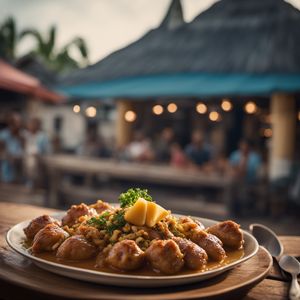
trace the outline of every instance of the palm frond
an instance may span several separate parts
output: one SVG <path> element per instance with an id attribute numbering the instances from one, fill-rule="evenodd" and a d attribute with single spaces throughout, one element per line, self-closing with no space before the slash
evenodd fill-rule
<path id="1" fill-rule="evenodd" d="M 47 58 L 48 57 L 47 53 L 49 52 L 45 49 L 47 48 L 46 46 L 43 38 L 39 31 L 35 29 L 26 29 L 21 32 L 19 36 L 20 40 L 27 36 L 32 36 L 35 40 L 36 38 L 37 46 L 37 51 L 34 52 L 36 52 L 42 56 Z"/>
<path id="2" fill-rule="evenodd" d="M 5 54 L 8 58 L 13 59 L 15 56 L 16 44 L 17 36 L 16 23 L 14 18 L 12 17 L 8 17 L 0 27 L 1 43 L 3 43 L 1 48 L 4 49 Z"/>
<path id="3" fill-rule="evenodd" d="M 46 46 L 47 55 L 49 58 L 54 51 L 56 39 L 56 26 L 51 26 L 49 31 L 49 35 L 48 40 L 45 44 L 46 44 Z"/>
<path id="4" fill-rule="evenodd" d="M 83 38 L 78 37 L 76 37 L 70 41 L 65 47 L 67 49 L 68 49 L 73 46 L 76 46 L 80 53 L 83 58 L 88 59 L 88 48 L 86 43 Z"/>

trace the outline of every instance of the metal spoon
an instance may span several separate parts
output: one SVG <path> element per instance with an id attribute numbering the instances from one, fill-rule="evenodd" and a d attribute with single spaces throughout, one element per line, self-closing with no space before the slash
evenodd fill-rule
<path id="1" fill-rule="evenodd" d="M 257 240 L 260 246 L 262 246 L 270 253 L 274 260 L 278 265 L 279 263 L 278 262 L 280 257 L 283 253 L 283 247 L 280 241 L 277 236 L 272 230 L 265 226 L 261 224 L 251 224 L 249 227 L 251 232 L 253 235 Z M 283 278 L 287 279 L 287 275 L 282 271 L 280 267 L 279 268 L 283 277 Z"/>
<path id="2" fill-rule="evenodd" d="M 297 276 L 300 272 L 300 264 L 297 260 L 297 259 L 291 256 L 287 255 L 284 255 L 280 258 L 279 263 L 280 267 L 285 271 L 291 274 L 292 276 L 292 280 L 289 292 L 289 298 L 292 300 L 300 300 L 300 289 L 299 284 L 297 280 Z"/>
<path id="3" fill-rule="evenodd" d="M 283 247 L 281 243 L 276 235 L 272 230 L 265 226 L 261 224 L 251 224 L 249 227 L 252 234 L 257 240 L 259 244 L 260 245 L 264 247 L 277 261 L 283 253 Z"/>

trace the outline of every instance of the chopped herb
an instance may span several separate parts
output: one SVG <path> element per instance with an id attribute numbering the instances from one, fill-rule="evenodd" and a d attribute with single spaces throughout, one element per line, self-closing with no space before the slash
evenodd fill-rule
<path id="1" fill-rule="evenodd" d="M 93 217 L 87 221 L 87 224 L 97 227 L 101 229 L 106 229 L 106 227 L 107 217 L 109 216 L 109 212 L 107 211 L 101 214 L 101 215 L 97 217 Z"/>
<path id="2" fill-rule="evenodd" d="M 111 234 L 112 234 L 114 230 L 122 228 L 124 225 L 125 227 L 126 222 L 124 218 L 125 211 L 124 210 L 120 210 L 115 213 L 111 222 L 111 225 L 107 226 L 107 231 Z"/>
<path id="3" fill-rule="evenodd" d="M 148 194 L 148 190 L 146 189 L 134 188 L 130 188 L 127 192 L 123 193 L 120 194 L 119 199 L 120 204 L 121 208 L 129 207 L 130 206 L 134 205 L 134 204 L 139 198 L 143 198 L 148 201 L 152 202 L 153 201 L 151 196 Z"/>
<path id="4" fill-rule="evenodd" d="M 112 234 L 114 230 L 122 228 L 126 223 L 125 219 L 124 218 L 125 211 L 124 210 L 120 210 L 116 212 L 113 215 L 112 219 L 109 221 L 110 212 L 105 212 L 99 216 L 97 217 L 93 217 L 87 221 L 87 224 L 96 227 L 101 230 L 105 230 L 110 234 Z"/>
<path id="5" fill-rule="evenodd" d="M 171 230 L 170 230 L 175 236 L 179 237 L 183 237 L 184 238 L 185 237 L 184 234 L 183 234 L 176 229 L 175 228 Z"/>

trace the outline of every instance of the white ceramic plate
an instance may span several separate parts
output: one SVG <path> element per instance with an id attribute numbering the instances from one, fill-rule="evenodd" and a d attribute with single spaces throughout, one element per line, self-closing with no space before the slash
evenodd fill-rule
<path id="1" fill-rule="evenodd" d="M 25 237 L 23 230 L 28 224 L 29 220 L 20 223 L 11 228 L 7 233 L 6 238 L 8 245 L 17 252 L 31 260 L 38 266 L 48 271 L 68 277 L 91 282 L 120 286 L 145 287 L 149 287 L 170 286 L 186 284 L 204 280 L 214 277 L 228 270 L 233 268 L 254 256 L 257 252 L 259 247 L 257 241 L 252 235 L 243 230 L 245 243 L 244 246 L 244 256 L 238 260 L 221 267 L 211 270 L 203 272 L 179 275 L 159 276 L 150 276 L 130 275 L 110 273 L 79 268 L 52 262 L 36 257 L 30 254 L 23 245 Z M 216 221 L 202 218 L 194 217 L 203 223 L 206 228 L 218 222 Z M 60 219 L 64 213 L 58 213 L 53 215 L 54 218 Z"/>

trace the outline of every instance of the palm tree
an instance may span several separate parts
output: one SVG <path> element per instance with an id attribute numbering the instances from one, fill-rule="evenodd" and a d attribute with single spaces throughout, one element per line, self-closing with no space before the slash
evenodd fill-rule
<path id="1" fill-rule="evenodd" d="M 20 40 L 26 36 L 31 36 L 35 38 L 37 42 L 36 48 L 30 53 L 41 57 L 48 66 L 57 71 L 76 68 L 83 64 L 88 64 L 88 51 L 87 46 L 85 42 L 82 38 L 78 37 L 73 39 L 63 47 L 59 50 L 56 50 L 56 35 L 57 31 L 55 26 L 51 26 L 49 32 L 46 36 L 42 36 L 41 33 L 34 29 L 29 29 L 22 31 L 20 35 Z M 79 51 L 82 58 L 80 62 L 76 61 L 71 57 L 69 52 L 72 47 L 76 47 Z"/>
<path id="2" fill-rule="evenodd" d="M 14 60 L 15 58 L 16 53 L 17 35 L 16 23 L 14 19 L 12 17 L 8 17 L 0 26 L 0 56 L 3 57 L 8 60 Z"/>

